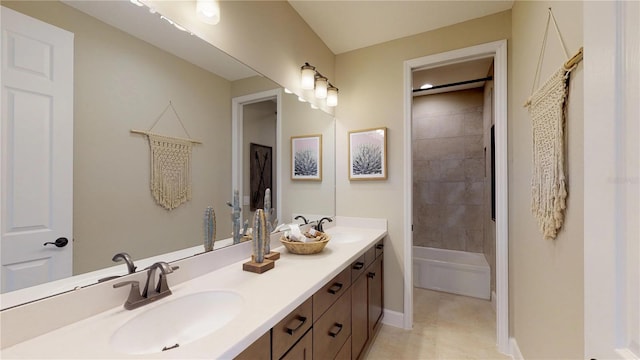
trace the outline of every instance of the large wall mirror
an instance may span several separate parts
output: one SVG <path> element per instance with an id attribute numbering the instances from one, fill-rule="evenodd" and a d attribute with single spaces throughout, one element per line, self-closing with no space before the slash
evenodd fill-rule
<path id="1" fill-rule="evenodd" d="M 128 1 L 2 1 L 3 6 L 74 33 L 73 218 L 73 277 L 119 265 L 124 275 L 126 267 L 111 260 L 115 253 L 128 252 L 134 261 L 192 248 L 184 256 L 190 256 L 202 251 L 204 209 L 212 205 L 217 217 L 217 239 L 222 246 L 231 235 L 230 208 L 225 204 L 232 199 L 233 188 L 241 184 L 232 182 L 232 99 L 266 91 L 278 93 L 278 99 L 265 107 L 244 111 L 257 114 L 274 113 L 272 104 L 280 103 L 280 129 L 274 121 L 270 123 L 277 142 L 267 144 L 263 139 L 245 139 L 241 141 L 272 147 L 273 155 L 273 184 L 280 184 L 280 189 L 274 191 L 278 201 L 279 222 L 290 222 L 294 213 L 335 215 L 334 139 L 335 131 L 332 116 L 299 101 L 296 96 L 285 93 L 280 86 L 194 36 L 149 11 L 145 6 L 139 7 Z M 147 130 L 156 123 L 153 131 L 171 136 L 192 138 L 201 142 L 192 148 L 192 199 L 170 211 L 157 205 L 150 192 L 150 151 L 146 136 L 130 133 L 131 129 Z M 322 133 L 322 181 L 298 181 L 291 178 L 291 137 Z M 251 213 L 247 205 L 242 218 L 248 219 Z"/>

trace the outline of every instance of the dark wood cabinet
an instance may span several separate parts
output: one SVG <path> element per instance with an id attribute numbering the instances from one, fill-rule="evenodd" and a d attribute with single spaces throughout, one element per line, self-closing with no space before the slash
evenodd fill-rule
<path id="1" fill-rule="evenodd" d="M 338 360 L 359 359 L 365 354 L 379 328 L 383 314 L 383 241 L 379 241 L 351 264 L 283 319 L 268 332 L 241 353 L 236 359 L 265 360 L 269 359 L 278 360 Z"/>

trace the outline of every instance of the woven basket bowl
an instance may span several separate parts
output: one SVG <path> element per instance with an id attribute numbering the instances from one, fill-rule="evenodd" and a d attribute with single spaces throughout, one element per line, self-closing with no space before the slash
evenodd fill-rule
<path id="1" fill-rule="evenodd" d="M 315 254 L 321 252 L 324 248 L 330 239 L 329 235 L 323 234 L 317 241 L 305 242 L 289 241 L 283 237 L 280 238 L 280 242 L 286 247 L 288 251 L 294 254 L 304 255 Z"/>

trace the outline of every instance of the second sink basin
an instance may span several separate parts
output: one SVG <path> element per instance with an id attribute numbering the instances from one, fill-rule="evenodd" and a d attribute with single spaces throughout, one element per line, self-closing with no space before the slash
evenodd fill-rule
<path id="1" fill-rule="evenodd" d="M 364 239 L 363 235 L 356 232 L 333 231 L 326 231 L 331 236 L 330 243 L 350 243 L 360 241 Z"/>
<path id="2" fill-rule="evenodd" d="M 244 300 L 239 294 L 228 291 L 204 291 L 179 297 L 143 312 L 128 321 L 123 325 L 112 335 L 110 345 L 118 352 L 129 354 L 150 354 L 172 349 L 189 343 L 208 335 L 224 326 L 236 317 L 240 312 L 243 306 Z"/>

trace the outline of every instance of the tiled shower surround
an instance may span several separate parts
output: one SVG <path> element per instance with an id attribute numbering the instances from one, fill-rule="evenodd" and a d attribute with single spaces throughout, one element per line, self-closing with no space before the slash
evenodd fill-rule
<path id="1" fill-rule="evenodd" d="M 485 203 L 485 178 L 483 132 L 483 88 L 473 89 L 414 98 L 413 115 L 413 203 L 414 245 L 483 253 L 484 219 L 490 209 Z"/>

